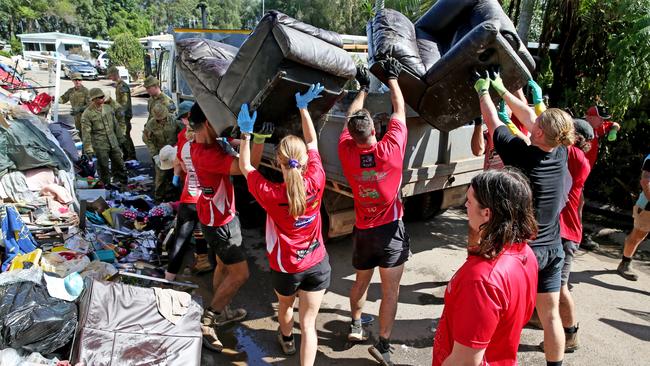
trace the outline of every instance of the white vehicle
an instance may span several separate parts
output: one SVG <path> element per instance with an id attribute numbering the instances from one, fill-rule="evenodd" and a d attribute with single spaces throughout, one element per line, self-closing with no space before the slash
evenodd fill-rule
<path id="1" fill-rule="evenodd" d="M 108 54 L 105 52 L 101 52 L 97 57 L 95 63 L 95 67 L 100 74 L 105 74 L 108 68 L 109 62 Z"/>

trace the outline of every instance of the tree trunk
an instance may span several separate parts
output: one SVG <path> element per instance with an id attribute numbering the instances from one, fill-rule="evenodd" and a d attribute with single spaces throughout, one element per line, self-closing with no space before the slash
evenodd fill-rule
<path id="1" fill-rule="evenodd" d="M 535 4 L 535 0 L 522 0 L 520 6 L 521 11 L 520 11 L 518 24 L 517 27 L 517 32 L 519 36 L 526 46 L 528 42 L 528 37 L 532 21 Z"/>

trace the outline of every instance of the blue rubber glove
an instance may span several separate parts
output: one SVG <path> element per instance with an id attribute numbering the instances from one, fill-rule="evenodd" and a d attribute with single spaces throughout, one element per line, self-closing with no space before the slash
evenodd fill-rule
<path id="1" fill-rule="evenodd" d="M 540 86 L 533 80 L 532 79 L 528 81 L 528 84 L 531 89 L 532 97 L 532 101 L 534 105 L 538 104 L 543 103 L 543 99 L 542 90 Z"/>
<path id="2" fill-rule="evenodd" d="M 319 93 L 320 94 L 325 88 L 318 83 L 316 85 L 312 84 L 307 92 L 305 94 L 295 93 L 296 104 L 299 109 L 306 109 L 308 105 L 311 101 L 320 97 Z"/>
<path id="3" fill-rule="evenodd" d="M 249 134 L 253 132 L 254 125 L 257 115 L 257 111 L 253 112 L 252 117 L 249 113 L 248 104 L 244 103 L 246 104 L 242 104 L 237 120 L 238 127 L 240 128 L 241 132 Z"/>
<path id="4" fill-rule="evenodd" d="M 178 187 L 179 187 L 180 183 L 180 177 L 176 175 L 174 175 L 172 181 L 173 186 Z"/>

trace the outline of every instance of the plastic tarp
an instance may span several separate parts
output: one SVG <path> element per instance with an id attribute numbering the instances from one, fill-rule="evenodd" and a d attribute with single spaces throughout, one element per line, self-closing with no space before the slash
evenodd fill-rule
<path id="1" fill-rule="evenodd" d="M 355 62 L 342 47 L 342 39 L 337 33 L 317 28 L 294 19 L 276 11 L 271 11 L 264 16 L 253 32 L 238 50 L 224 74 L 210 75 L 214 79 L 209 85 L 201 80 L 201 76 L 209 74 L 210 65 L 214 65 L 226 59 L 223 55 L 226 46 L 204 41 L 191 44 L 184 39 L 176 42 L 178 53 L 177 60 L 181 72 L 214 128 L 219 133 L 228 127 L 236 124 L 236 117 L 243 103 L 249 103 L 252 109 L 258 112 L 258 123 L 270 121 L 276 123 L 276 127 L 300 127 L 294 96 L 296 92 L 305 92 L 310 84 L 320 82 L 325 88 L 321 97 L 310 104 L 310 114 L 315 120 L 326 114 L 344 94 L 344 84 L 356 74 Z M 194 54 L 203 55 L 203 62 L 194 64 L 193 69 L 186 60 L 195 58 Z M 212 51 L 217 46 L 221 51 Z"/>
<path id="2" fill-rule="evenodd" d="M 97 281 L 87 282 L 87 287 L 80 301 L 80 310 L 79 325 L 73 346 L 71 359 L 74 363 L 83 362 L 87 365 L 99 366 L 143 364 L 152 365 L 168 365 L 199 366 L 201 357 L 202 337 L 200 328 L 201 306 L 193 299 L 187 313 L 175 324 L 164 318 L 157 309 L 156 297 L 153 288 L 145 288 L 116 283 Z"/>
<path id="3" fill-rule="evenodd" d="M 27 281 L 25 282 L 18 282 L 0 286 L 0 348 L 8 348 L 21 349 L 31 352 L 38 352 L 47 355 L 66 345 L 73 338 L 77 322 L 77 308 L 75 303 L 65 301 L 50 297 L 44 285 Z"/>
<path id="4" fill-rule="evenodd" d="M 382 9 L 367 25 L 369 44 L 369 62 L 371 72 L 386 83 L 386 76 L 378 63 L 389 56 L 396 58 L 404 67 L 398 80 L 406 101 L 426 122 L 443 131 L 448 131 L 466 124 L 481 114 L 478 99 L 472 85 L 471 73 L 475 70 L 484 70 L 494 65 L 499 65 L 506 87 L 512 91 L 525 86 L 535 65 L 531 55 L 517 35 L 514 26 L 496 0 L 438 0 L 415 24 L 394 9 Z M 496 92 L 492 96 L 497 99 Z"/>
<path id="5" fill-rule="evenodd" d="M 15 256 L 32 252 L 37 248 L 37 243 L 29 230 L 22 220 L 19 213 L 13 205 L 0 205 L 0 219 L 1 223 L 0 240 L 0 245 L 4 247 L 5 254 L 4 257 L 5 259 L 2 264 L 2 271 L 7 270 Z"/>

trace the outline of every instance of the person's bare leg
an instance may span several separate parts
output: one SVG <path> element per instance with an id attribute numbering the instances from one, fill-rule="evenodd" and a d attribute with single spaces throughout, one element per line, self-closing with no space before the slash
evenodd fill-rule
<path id="1" fill-rule="evenodd" d="M 636 228 L 634 228 L 626 238 L 623 252 L 624 257 L 632 258 L 641 242 L 645 239 L 648 233 L 640 230 Z"/>
<path id="2" fill-rule="evenodd" d="M 356 320 L 360 319 L 366 299 L 367 295 L 367 291 L 373 274 L 375 269 L 368 270 L 356 270 L 356 278 L 354 283 L 350 291 L 350 299 L 351 317 Z"/>
<path id="3" fill-rule="evenodd" d="M 391 334 L 392 328 L 395 318 L 397 309 L 399 294 L 400 281 L 403 273 L 404 266 L 403 264 L 397 267 L 387 268 L 380 268 L 379 270 L 381 281 L 382 296 L 379 313 L 379 317 L 380 329 L 379 336 L 389 340 Z"/>
<path id="4" fill-rule="evenodd" d="M 560 290 L 560 304 L 559 308 L 561 321 L 564 328 L 568 328 L 572 327 L 576 325 L 575 308 L 575 304 L 573 300 L 572 296 L 569 290 L 568 285 L 563 285 Z"/>
<path id="5" fill-rule="evenodd" d="M 220 286 L 226 276 L 226 267 L 224 263 L 220 260 L 218 256 L 215 255 L 217 265 L 214 271 L 212 285 L 213 291 L 215 294 L 217 290 Z"/>
<path id="6" fill-rule="evenodd" d="M 313 365 L 317 354 L 318 340 L 316 328 L 316 320 L 325 290 L 311 292 L 299 290 L 299 318 L 302 338 L 301 341 L 300 354 L 301 366 L 308 366 Z"/>
<path id="7" fill-rule="evenodd" d="M 247 261 L 245 260 L 241 262 L 229 265 L 224 265 L 226 274 L 219 286 L 214 293 L 212 298 L 211 305 L 212 309 L 220 313 L 231 301 L 240 288 L 247 280 L 249 276 L 248 265 Z"/>
<path id="8" fill-rule="evenodd" d="M 538 293 L 536 299 L 536 306 L 539 318 L 543 326 L 544 336 L 544 350 L 546 361 L 563 361 L 565 345 L 565 337 L 559 312 L 559 306 L 560 292 L 554 292 L 552 293 Z"/>
<path id="9" fill-rule="evenodd" d="M 294 317 L 294 305 L 296 294 L 290 296 L 286 296 L 280 295 L 276 290 L 276 294 L 278 298 L 278 319 L 280 330 L 283 336 L 287 337 L 291 335 L 293 331 Z"/>

